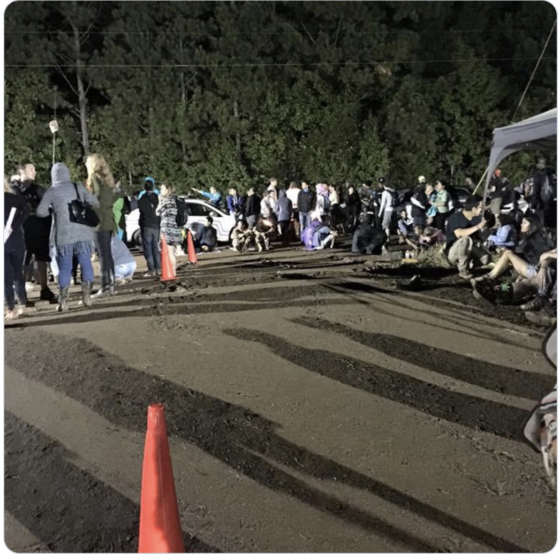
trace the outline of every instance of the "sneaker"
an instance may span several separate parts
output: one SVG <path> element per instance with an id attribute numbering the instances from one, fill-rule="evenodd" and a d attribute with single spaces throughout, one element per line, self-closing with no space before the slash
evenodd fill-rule
<path id="1" fill-rule="evenodd" d="M 468 281 L 472 281 L 473 277 L 473 276 L 470 272 L 466 271 L 463 271 L 459 272 L 459 277 L 463 279 Z"/>
<path id="2" fill-rule="evenodd" d="M 474 288 L 473 293 L 474 298 L 480 301 L 488 302 L 495 306 L 497 299 L 497 295 L 494 289 L 494 287 L 490 287 L 483 283 L 476 283 Z"/>
<path id="3" fill-rule="evenodd" d="M 40 296 L 40 300 L 52 302 L 56 300 L 56 296 L 48 287 L 42 290 L 41 291 Z"/>
<path id="4" fill-rule="evenodd" d="M 486 282 L 493 283 L 493 279 L 489 278 L 489 274 L 487 274 L 474 278 L 471 279 L 471 281 L 473 288 L 475 288 L 476 283 L 484 283 Z"/>
<path id="5" fill-rule="evenodd" d="M 537 325 L 548 326 L 555 325 L 557 318 L 556 309 L 555 305 L 549 302 L 544 308 L 537 312 L 531 311 L 526 312 L 525 316 L 527 320 Z"/>
<path id="6" fill-rule="evenodd" d="M 544 308 L 547 302 L 546 299 L 540 296 L 536 296 L 536 297 L 526 303 L 522 304 L 520 307 L 520 311 L 526 311 L 537 312 Z"/>
<path id="7" fill-rule="evenodd" d="M 152 278 L 156 277 L 156 272 L 154 271 L 149 271 L 142 275 L 142 277 L 147 278 Z"/>
<path id="8" fill-rule="evenodd" d="M 25 315 L 26 311 L 26 306 L 24 305 L 19 305 L 17 309 L 17 313 L 18 317 Z"/>
<path id="9" fill-rule="evenodd" d="M 157 277 L 161 277 L 162 273 L 161 269 L 157 269 L 156 271 L 156 275 Z"/>
<path id="10" fill-rule="evenodd" d="M 34 283 L 30 282 L 26 282 L 25 286 L 26 292 L 32 292 L 35 290 L 35 286 Z"/>
<path id="11" fill-rule="evenodd" d="M 16 309 L 12 309 L 14 310 L 8 310 L 5 314 L 5 320 L 14 320 L 18 318 L 18 313 Z"/>
<path id="12" fill-rule="evenodd" d="M 103 291 L 101 288 L 98 292 L 93 295 L 93 298 L 96 299 L 108 298 L 111 296 L 109 291 Z"/>
<path id="13" fill-rule="evenodd" d="M 115 285 L 117 286 L 121 286 L 126 285 L 129 281 L 128 279 L 120 278 L 115 281 Z"/>

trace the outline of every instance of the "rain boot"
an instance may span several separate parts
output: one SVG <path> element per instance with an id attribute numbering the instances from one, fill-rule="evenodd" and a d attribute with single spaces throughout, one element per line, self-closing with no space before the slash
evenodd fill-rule
<path id="1" fill-rule="evenodd" d="M 59 302 L 56 309 L 59 312 L 67 312 L 69 308 L 68 307 L 68 303 L 69 287 L 62 288 L 62 286 L 59 290 Z"/>
<path id="2" fill-rule="evenodd" d="M 92 283 L 83 282 L 82 285 L 82 303 L 85 307 L 89 308 L 92 306 L 91 293 L 92 287 Z"/>

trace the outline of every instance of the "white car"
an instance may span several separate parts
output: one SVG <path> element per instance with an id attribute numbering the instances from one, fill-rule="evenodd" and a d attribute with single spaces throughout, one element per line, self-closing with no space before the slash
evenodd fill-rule
<path id="1" fill-rule="evenodd" d="M 204 226 L 206 217 L 210 215 L 213 219 L 213 226 L 217 232 L 218 242 L 229 243 L 231 239 L 231 234 L 236 224 L 236 220 L 234 216 L 228 214 L 220 208 L 216 208 L 207 201 L 180 196 L 186 201 L 188 209 L 188 219 L 187 226 L 193 233 L 196 237 L 197 230 L 200 226 Z M 137 246 L 141 246 L 142 241 L 139 225 L 139 210 L 136 209 L 126 216 L 126 233 L 129 242 Z"/>

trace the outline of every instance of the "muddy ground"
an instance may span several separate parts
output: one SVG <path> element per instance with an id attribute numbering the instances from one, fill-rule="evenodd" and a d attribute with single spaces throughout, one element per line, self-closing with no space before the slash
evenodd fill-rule
<path id="1" fill-rule="evenodd" d="M 147 405 L 162 401 L 165 405 L 181 519 L 188 551 L 322 552 L 549 551 L 556 542 L 556 504 L 539 457 L 521 440 L 522 423 L 541 395 L 555 384 L 555 373 L 539 352 L 543 331 L 529 325 L 514 307 L 494 308 L 476 303 L 466 285 L 449 272 L 351 257 L 341 250 L 310 254 L 295 248 L 244 257 L 228 250 L 200 258 L 199 266 L 180 269 L 180 282 L 175 291 L 161 291 L 153 281 L 138 279 L 112 299 L 98 301 L 92 310 L 78 309 L 76 288 L 69 314 L 54 314 L 52 306 L 37 305 L 37 311 L 5 328 L 5 540 L 14 551 L 69 552 L 136 552 L 142 459 Z M 397 287 L 402 278 L 420 273 L 424 284 L 419 292 L 401 292 Z"/>

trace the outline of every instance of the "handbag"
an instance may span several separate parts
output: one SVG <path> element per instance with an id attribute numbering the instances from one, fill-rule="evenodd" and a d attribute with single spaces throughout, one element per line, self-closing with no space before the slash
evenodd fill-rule
<path id="1" fill-rule="evenodd" d="M 86 202 L 81 200 L 79 194 L 77 184 L 73 183 L 76 192 L 77 198 L 73 200 L 69 203 L 69 216 L 70 222 L 91 227 L 96 227 L 100 222 L 100 218 L 94 210 L 91 205 Z"/>

